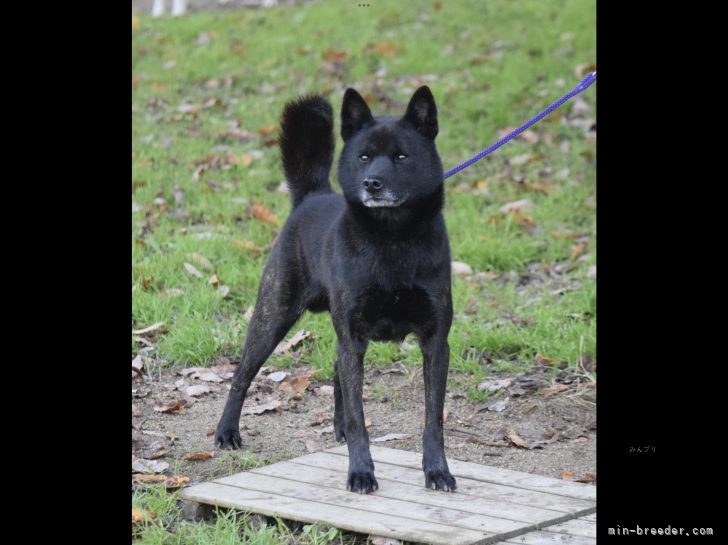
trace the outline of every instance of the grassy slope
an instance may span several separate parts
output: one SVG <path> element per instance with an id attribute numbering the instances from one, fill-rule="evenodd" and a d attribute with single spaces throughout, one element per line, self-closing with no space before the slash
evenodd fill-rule
<path id="1" fill-rule="evenodd" d="M 271 242 L 276 228 L 249 217 L 250 204 L 260 203 L 277 215 L 282 224 L 291 209 L 288 197 L 274 191 L 283 178 L 278 147 L 267 148 L 258 140 L 243 144 L 215 136 L 237 118 L 243 131 L 275 125 L 284 102 L 299 93 L 335 89 L 337 84 L 355 83 L 360 92 L 374 96 L 375 72 L 387 67 L 380 86 L 393 99 L 406 103 L 414 88 L 401 76 L 435 74 L 436 81 L 428 81 L 439 107 L 441 135 L 436 139 L 446 171 L 497 140 L 496 130 L 519 125 L 576 85 L 575 66 L 596 60 L 595 9 L 594 2 L 556 0 L 501 2 L 477 0 L 445 3 L 438 12 L 431 2 L 384 3 L 368 8 L 332 1 L 281 9 L 194 15 L 175 20 L 141 17 L 132 33 L 132 76 L 143 75 L 132 89 L 132 182 L 146 182 L 133 191 L 132 200 L 141 206 L 132 216 L 132 317 L 138 327 L 164 321 L 169 330 L 157 344 L 159 357 L 180 363 L 204 364 L 217 353 L 237 354 L 246 329 L 241 310 L 253 304 L 267 253 L 261 256 L 233 247 L 229 238 L 247 239 L 262 247 Z M 551 235 L 553 230 L 596 233 L 595 194 L 595 143 L 585 141 L 584 131 L 546 119 L 534 127 L 538 132 L 552 130 L 554 147 L 514 140 L 491 156 L 447 180 L 446 216 L 454 259 L 470 264 L 475 272 L 526 272 L 526 263 L 569 262 L 573 241 Z M 463 277 L 453 277 L 454 309 L 461 314 L 476 297 L 477 312 L 455 322 L 450 335 L 452 368 L 482 376 L 481 367 L 469 353 L 486 350 L 495 354 L 500 370 L 526 369 L 537 352 L 575 364 L 583 337 L 583 353 L 596 353 L 596 282 L 586 277 L 588 265 L 596 263 L 596 236 L 592 236 L 586 249 L 589 259 L 563 275 L 564 281 L 580 280 L 582 287 L 559 295 L 493 282 L 471 287 Z M 328 315 L 306 314 L 298 326 L 320 337 L 302 360 L 332 375 L 336 339 Z M 211 146 L 226 144 L 233 155 L 263 153 L 249 165 L 209 171 L 195 184 L 188 164 L 209 154 Z M 524 198 L 534 200 L 533 220 L 537 235 L 531 236 L 513 220 L 488 221 L 503 203 Z M 533 192 L 499 176 L 513 156 L 538 153 L 544 157 L 523 167 L 514 166 L 512 174 L 553 186 L 548 194 Z M 396 345 L 372 343 L 366 361 L 384 365 L 398 358 L 409 363 L 422 361 L 418 348 L 406 352 Z M 198 103 L 215 96 L 226 106 L 201 109 L 196 120 L 170 121 L 182 103 Z M 153 203 L 161 195 L 173 209 L 175 183 L 186 193 L 184 206 L 190 219 L 176 219 Z M 322 69 L 322 53 L 330 48 L 347 53 L 343 76 Z M 232 289 L 227 299 L 206 284 L 213 271 Z M 394 43 L 395 56 L 362 53 L 368 44 Z M 572 169 L 566 179 L 540 178 L 539 172 L 548 167 L 554 173 L 566 167 Z M 208 273 L 187 256 L 192 252 L 210 259 L 214 270 Z M 474 195 L 463 188 L 485 180 L 491 196 Z M 232 74 L 232 85 L 206 89 L 205 82 Z M 534 316 L 527 328 L 513 324 L 505 315 Z M 195 263 L 205 278 L 192 277 L 182 263 Z M 172 288 L 184 289 L 184 297 L 163 297 L 160 291 Z M 390 111 L 374 100 L 373 113 L 404 113 L 404 107 Z M 195 43 L 201 31 L 218 34 L 205 45 Z M 595 108 L 595 85 L 580 96 Z M 337 112 L 341 106 L 341 92 L 328 94 Z M 275 365 L 292 365 L 292 359 L 276 358 Z M 168 149 L 160 145 L 163 138 L 174 138 Z M 565 46 L 574 52 L 554 57 Z M 536 294 L 542 300 L 524 306 Z M 566 140 L 570 144 L 567 152 L 559 145 Z M 141 282 L 154 277 L 144 290 Z M 485 62 L 471 64 L 479 56 Z"/>

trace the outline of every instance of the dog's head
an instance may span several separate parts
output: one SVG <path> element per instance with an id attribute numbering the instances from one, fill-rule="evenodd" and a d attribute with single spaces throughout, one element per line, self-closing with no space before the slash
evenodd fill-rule
<path id="1" fill-rule="evenodd" d="M 438 132 L 437 110 L 433 96 L 428 86 L 422 86 L 413 94 L 404 116 L 383 116 L 373 117 L 368 105 L 358 92 L 350 88 L 345 92 L 341 114 L 341 134 L 345 143 L 339 162 L 338 178 L 345 197 L 350 204 L 379 210 L 381 214 L 415 206 L 443 188 L 443 170 L 434 140 Z"/>

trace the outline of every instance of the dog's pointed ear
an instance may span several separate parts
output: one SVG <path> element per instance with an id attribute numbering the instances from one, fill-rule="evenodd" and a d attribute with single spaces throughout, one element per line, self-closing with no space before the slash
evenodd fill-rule
<path id="1" fill-rule="evenodd" d="M 409 122 L 422 134 L 428 138 L 434 140 L 438 133 L 437 109 L 434 98 L 428 86 L 422 86 L 415 92 L 410 101 L 403 119 Z"/>
<path id="2" fill-rule="evenodd" d="M 342 106 L 341 115 L 341 135 L 344 141 L 346 141 L 367 124 L 374 119 L 370 110 L 367 104 L 360 94 L 352 88 L 348 88 L 345 93 Z"/>

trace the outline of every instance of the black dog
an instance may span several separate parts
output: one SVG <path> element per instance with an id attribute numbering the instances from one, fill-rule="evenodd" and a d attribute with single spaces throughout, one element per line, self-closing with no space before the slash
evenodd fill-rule
<path id="1" fill-rule="evenodd" d="M 330 311 L 338 339 L 334 378 L 336 439 L 347 439 L 349 454 L 347 489 L 365 494 L 377 489 L 362 405 L 363 359 L 370 340 L 402 342 L 410 331 L 416 334 L 424 357 L 426 420 L 423 438 L 423 467 L 426 487 L 450 491 L 456 489 L 456 481 L 449 471 L 444 452 L 443 414 L 449 358 L 448 334 L 452 322 L 451 271 L 450 250 L 442 209 L 444 202 L 443 169 L 434 140 L 438 132 L 437 111 L 432 93 L 426 85 L 415 91 L 404 116 L 373 116 L 365 101 L 354 89 L 347 89 L 341 110 L 341 134 L 345 142 L 337 170 L 343 196 L 334 192 L 328 182 L 335 146 L 332 105 L 316 94 L 286 104 L 281 119 L 280 147 L 293 208 L 265 267 L 243 351 L 215 437 L 219 448 L 240 447 L 239 420 L 246 392 L 263 363 L 305 310 L 316 312 Z"/>

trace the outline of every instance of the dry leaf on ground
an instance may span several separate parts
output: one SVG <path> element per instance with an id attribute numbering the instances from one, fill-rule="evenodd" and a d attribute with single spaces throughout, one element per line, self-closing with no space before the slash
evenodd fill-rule
<path id="1" fill-rule="evenodd" d="M 163 475 L 143 474 L 136 474 L 132 476 L 132 483 L 153 482 L 165 481 L 167 477 Z"/>
<path id="2" fill-rule="evenodd" d="M 188 387 L 185 392 L 187 396 L 194 396 L 192 397 L 204 395 L 210 392 L 211 390 L 210 386 L 202 384 L 196 385 Z"/>
<path id="3" fill-rule="evenodd" d="M 300 430 L 296 432 L 290 437 L 294 438 L 313 437 L 317 435 L 317 433 L 313 431 L 305 430 Z"/>
<path id="4" fill-rule="evenodd" d="M 134 460 L 132 468 L 133 471 L 144 473 L 160 473 L 165 470 L 169 468 L 170 464 L 167 462 L 156 460 Z"/>
<path id="5" fill-rule="evenodd" d="M 209 271 L 212 270 L 212 265 L 210 261 L 206 258 L 196 253 L 187 253 L 187 257 L 195 261 L 203 268 Z"/>
<path id="6" fill-rule="evenodd" d="M 596 481 L 596 473 L 591 473 L 587 472 L 583 474 L 578 473 L 570 471 L 564 471 L 562 474 L 562 479 L 571 481 L 576 482 L 591 482 Z"/>
<path id="7" fill-rule="evenodd" d="M 182 483 L 190 481 L 190 477 L 180 476 L 173 476 L 164 480 L 163 485 L 168 488 L 176 488 L 180 487 Z"/>
<path id="8" fill-rule="evenodd" d="M 250 407 L 244 407 L 240 415 L 260 414 L 266 411 L 274 410 L 282 404 L 279 400 L 270 400 L 267 404 Z"/>
<path id="9" fill-rule="evenodd" d="M 464 276 L 473 274 L 472 268 L 468 265 L 464 263 L 456 261 L 451 262 L 453 273 Z"/>
<path id="10" fill-rule="evenodd" d="M 273 214 L 265 207 L 257 204 L 253 206 L 252 211 L 253 217 L 262 222 L 277 226 L 279 222 L 278 218 Z"/>
<path id="11" fill-rule="evenodd" d="M 371 442 L 383 442 L 387 441 L 396 440 L 406 439 L 412 437 L 411 435 L 407 434 L 390 434 L 371 440 Z"/>
<path id="12" fill-rule="evenodd" d="M 188 263 L 184 262 L 183 264 L 185 269 L 191 274 L 197 277 L 202 278 L 203 278 L 203 275 L 192 265 Z"/>
<path id="13" fill-rule="evenodd" d="M 288 374 L 288 373 L 280 371 L 281 372 L 275 372 L 268 375 L 268 379 L 273 381 L 275 382 L 279 382 L 283 380 Z"/>
<path id="14" fill-rule="evenodd" d="M 177 288 L 171 288 L 163 291 L 159 294 L 163 297 L 172 297 L 184 295 L 186 293 L 182 290 Z"/>
<path id="15" fill-rule="evenodd" d="M 313 335 L 309 332 L 304 333 L 304 329 L 302 329 L 295 334 L 290 340 L 286 341 L 281 341 L 275 349 L 274 348 L 273 354 L 279 354 L 284 353 L 288 351 L 294 346 L 301 342 L 301 341 L 313 338 Z"/>
<path id="16" fill-rule="evenodd" d="M 169 413 L 181 409 L 183 406 L 179 400 L 175 400 L 161 404 L 156 404 L 153 408 L 153 410 L 165 413 Z"/>
<path id="17" fill-rule="evenodd" d="M 511 383 L 515 379 L 512 378 L 508 379 L 489 381 L 485 381 L 477 386 L 477 390 L 482 391 L 487 389 L 489 391 L 497 391 L 503 388 L 507 388 Z"/>
<path id="18" fill-rule="evenodd" d="M 136 335 L 153 331 L 161 327 L 165 322 L 164 321 L 155 324 L 146 328 L 138 330 L 133 330 L 132 333 Z"/>
<path id="19" fill-rule="evenodd" d="M 243 249 L 251 251 L 264 252 L 265 248 L 257 246 L 252 242 L 246 239 L 239 240 L 231 237 L 230 241 L 233 246 L 239 249 Z"/>
<path id="20" fill-rule="evenodd" d="M 309 386 L 311 377 L 320 371 L 320 369 L 304 375 L 292 377 L 278 385 L 279 389 L 289 394 L 292 394 L 296 392 L 301 392 Z"/>
<path id="21" fill-rule="evenodd" d="M 186 461 L 189 460 L 199 460 L 213 458 L 215 453 L 213 450 L 208 452 L 196 453 L 192 453 L 184 455 L 182 459 Z"/>
<path id="22" fill-rule="evenodd" d="M 136 526 L 142 524 L 146 525 L 152 522 L 157 520 L 157 515 L 151 512 L 147 511 L 144 513 L 138 509 L 132 508 L 132 529 Z"/>
<path id="23" fill-rule="evenodd" d="M 204 372 L 206 373 L 201 373 L 200 372 L 198 376 L 191 377 L 193 378 L 197 378 L 204 381 L 213 382 L 221 382 L 224 380 L 216 374 L 214 373 L 208 372 Z"/>
<path id="24" fill-rule="evenodd" d="M 511 202 L 504 205 L 499 209 L 502 213 L 507 213 L 512 211 L 522 213 L 530 213 L 533 209 L 533 202 L 528 199 L 522 199 L 522 200 Z"/>
<path id="25" fill-rule="evenodd" d="M 540 395 L 547 395 L 545 396 L 553 395 L 567 389 L 571 387 L 568 385 L 562 384 L 559 384 L 546 388 L 541 389 L 539 392 Z"/>
<path id="26" fill-rule="evenodd" d="M 315 441 L 309 439 L 309 440 L 306 441 L 306 445 L 307 449 L 310 453 L 318 452 L 323 450 L 323 447 L 317 445 Z"/>
<path id="27" fill-rule="evenodd" d="M 314 388 L 314 394 L 319 396 L 324 397 L 332 398 L 334 394 L 334 387 L 330 385 L 324 385 L 319 388 Z"/>
<path id="28" fill-rule="evenodd" d="M 493 404 L 488 407 L 489 410 L 497 412 L 501 412 L 502 411 L 508 406 L 510 397 L 506 397 L 506 398 Z"/>

